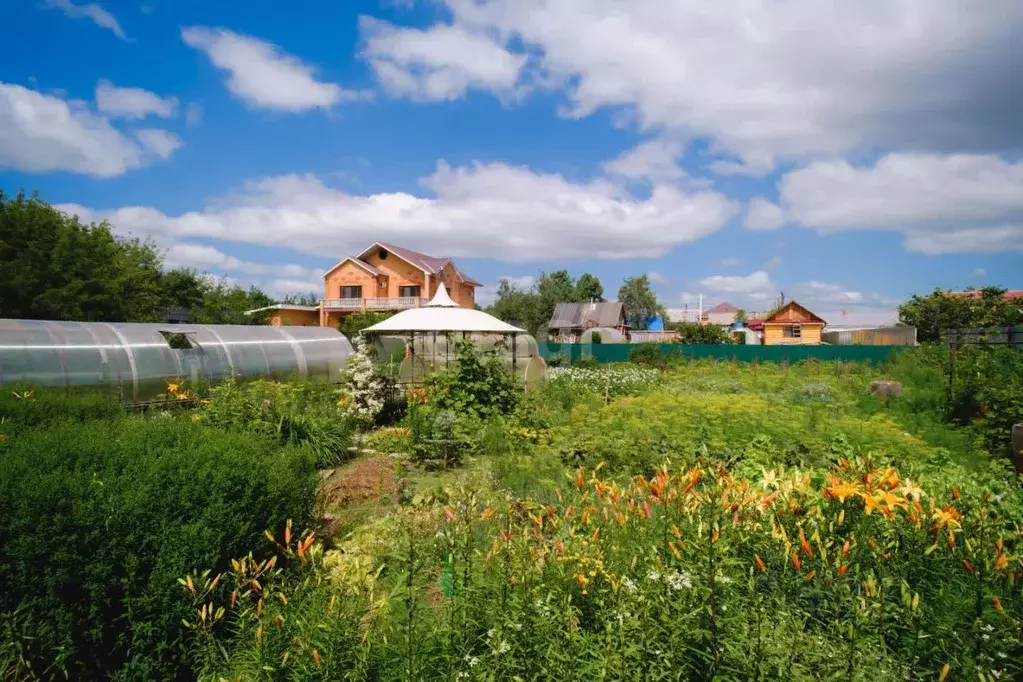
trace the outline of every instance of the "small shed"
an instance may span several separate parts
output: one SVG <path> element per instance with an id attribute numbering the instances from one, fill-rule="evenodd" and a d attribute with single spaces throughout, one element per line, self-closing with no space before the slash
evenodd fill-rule
<path id="1" fill-rule="evenodd" d="M 613 328 L 624 334 L 627 328 L 623 305 L 619 302 L 601 302 L 579 303 L 562 302 L 557 304 L 548 326 L 549 333 L 555 341 L 571 343 L 585 342 L 586 331 L 596 328 Z"/>
<path id="2" fill-rule="evenodd" d="M 821 343 L 823 330 L 826 324 L 825 320 L 797 302 L 790 301 L 773 312 L 763 320 L 763 345 L 817 345 Z"/>

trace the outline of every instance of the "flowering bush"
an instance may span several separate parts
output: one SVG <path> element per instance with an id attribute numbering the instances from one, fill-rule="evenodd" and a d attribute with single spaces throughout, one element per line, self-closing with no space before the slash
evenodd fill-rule
<path id="1" fill-rule="evenodd" d="M 374 349 L 363 337 L 357 337 L 354 342 L 355 352 L 350 355 L 341 373 L 341 386 L 337 403 L 342 410 L 359 422 L 365 425 L 371 425 L 383 410 L 385 403 L 393 388 L 390 381 L 380 370 L 374 361 Z"/>
<path id="2" fill-rule="evenodd" d="M 658 382 L 661 374 L 655 369 L 627 364 L 607 365 L 594 368 L 574 367 L 558 367 L 549 369 L 549 377 L 552 382 L 561 382 L 610 397 L 634 394 L 652 386 Z"/>
<path id="3" fill-rule="evenodd" d="M 753 679 L 873 679 L 1018 678 L 1023 610 L 1018 527 L 990 497 L 905 479 L 898 470 L 864 458 L 840 462 L 825 474 L 795 470 L 766 471 L 754 479 L 738 479 L 721 466 L 700 465 L 620 482 L 580 468 L 547 498 L 509 499 L 471 489 L 455 489 L 444 501 L 398 511 L 385 526 L 375 526 L 375 553 L 343 552 L 318 567 L 316 546 L 298 545 L 311 559 L 294 575 L 250 582 L 248 563 L 224 577 L 221 590 L 196 602 L 196 621 L 208 664 L 204 679 L 257 677 L 257 670 L 286 673 L 289 679 L 328 679 L 349 670 L 350 678 L 554 679 L 711 679 L 722 675 Z"/>

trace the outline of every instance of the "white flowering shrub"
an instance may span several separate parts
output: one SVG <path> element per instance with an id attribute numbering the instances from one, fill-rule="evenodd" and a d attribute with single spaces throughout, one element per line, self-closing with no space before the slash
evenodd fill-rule
<path id="1" fill-rule="evenodd" d="M 391 382 L 379 369 L 374 360 L 374 349 L 363 337 L 357 337 L 353 343 L 355 350 L 349 357 L 341 372 L 341 384 L 338 406 L 353 419 L 363 424 L 372 424 L 383 409 L 391 388 Z"/>
<path id="2" fill-rule="evenodd" d="M 561 382 L 583 389 L 610 396 L 630 395 L 651 387 L 657 383 L 661 373 L 655 369 L 633 365 L 608 365 L 595 368 L 570 367 L 566 368 L 557 367 L 549 369 L 549 377 L 552 382 Z"/>

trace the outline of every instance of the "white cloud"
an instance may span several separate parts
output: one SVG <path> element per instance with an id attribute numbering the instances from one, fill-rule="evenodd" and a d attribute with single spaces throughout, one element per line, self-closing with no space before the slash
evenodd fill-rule
<path id="1" fill-rule="evenodd" d="M 770 271 L 777 269 L 782 263 L 782 258 L 778 256 L 774 256 L 762 265 L 762 269 Z"/>
<path id="2" fill-rule="evenodd" d="M 173 149 L 153 145 L 155 136 L 148 133 L 149 142 L 140 144 L 111 125 L 108 119 L 91 111 L 86 103 L 74 100 L 67 100 L 12 84 L 0 83 L 0 166 L 27 172 L 71 171 L 101 178 L 113 177 L 168 155 Z"/>
<path id="3" fill-rule="evenodd" d="M 772 296 L 777 289 L 775 284 L 765 270 L 758 270 L 748 275 L 744 276 L 715 275 L 699 280 L 699 285 L 704 291 L 716 294 L 735 294 L 755 299 Z"/>
<path id="4" fill-rule="evenodd" d="M 322 296 L 323 282 L 321 270 L 296 264 L 269 264 L 242 260 L 226 254 L 213 246 L 186 242 L 161 241 L 157 243 L 163 250 L 167 269 L 186 268 L 209 274 L 214 278 L 226 277 L 228 282 L 245 286 L 255 284 L 271 296 L 280 298 L 289 294 L 315 293 Z M 68 207 L 60 207 L 63 211 Z"/>
<path id="5" fill-rule="evenodd" d="M 801 284 L 797 284 L 790 298 L 796 298 L 802 301 L 817 303 L 852 304 L 863 303 L 866 299 L 865 294 L 859 291 L 848 290 L 847 288 L 837 284 L 818 281 L 810 281 Z"/>
<path id="6" fill-rule="evenodd" d="M 976 278 L 983 278 L 987 276 L 987 270 L 984 268 L 977 268 L 972 271 L 970 276 Z"/>
<path id="7" fill-rule="evenodd" d="M 386 22 L 362 16 L 359 27 L 365 44 L 361 56 L 369 62 L 384 89 L 393 95 L 419 100 L 452 100 L 460 98 L 471 88 L 488 90 L 503 97 L 509 97 L 515 93 L 521 70 L 526 62 L 526 56 L 512 54 L 486 33 L 472 32 L 460 27 L 440 24 L 428 30 L 395 27 Z"/>
<path id="8" fill-rule="evenodd" d="M 748 205 L 745 223 L 749 229 L 758 230 L 773 230 L 784 226 L 785 214 L 779 206 L 761 197 L 754 197 Z"/>
<path id="9" fill-rule="evenodd" d="M 115 17 L 98 3 L 91 3 L 83 5 L 75 5 L 69 0 L 47 0 L 47 5 L 62 10 L 67 17 L 75 19 L 89 19 L 99 27 L 109 30 L 124 41 L 128 39 Z"/>
<path id="10" fill-rule="evenodd" d="M 724 267 L 737 267 L 740 263 L 740 259 L 733 257 L 722 258 L 715 261 L 715 264 Z"/>
<path id="11" fill-rule="evenodd" d="M 844 161 L 817 162 L 785 174 L 780 183 L 781 206 L 787 221 L 825 233 L 854 229 L 880 229 L 902 232 L 907 250 L 927 254 L 966 252 L 1023 251 L 1023 162 L 1011 163 L 993 155 L 888 154 L 870 166 L 854 166 Z"/>
<path id="12" fill-rule="evenodd" d="M 495 90 L 525 81 L 564 89 L 569 101 L 565 114 L 582 118 L 601 108 L 630 111 L 641 128 L 712 138 L 715 152 L 726 158 L 717 170 L 763 172 L 778 160 L 841 153 L 853 148 L 874 149 L 905 148 L 973 152 L 1023 146 L 1023 129 L 1017 123 L 1015 93 L 1023 89 L 1023 69 L 1004 67 L 1022 62 L 1023 2 L 998 0 L 972 4 L 966 12 L 960 0 L 901 0 L 831 3 L 814 0 L 630 0 L 442 0 L 450 15 L 425 31 L 390 29 L 389 35 L 415 38 L 411 54 L 395 70 L 417 84 L 438 64 L 460 74 L 478 69 L 477 64 L 501 65 L 480 78 L 479 87 Z M 372 38 L 379 24 L 367 23 L 363 30 Z M 422 90 L 406 86 L 411 95 Z"/>
<path id="13" fill-rule="evenodd" d="M 227 87 L 232 94 L 255 107 L 294 112 L 315 108 L 329 108 L 344 101 L 352 101 L 364 97 L 361 93 L 345 90 L 336 84 L 317 80 L 313 67 L 282 51 L 275 45 L 250 36 L 241 35 L 225 29 L 194 26 L 181 29 L 182 40 L 188 45 L 205 53 L 215 67 L 228 72 Z"/>
<path id="14" fill-rule="evenodd" d="M 314 175 L 291 175 L 266 178 L 245 184 L 245 191 L 204 210 L 170 217 L 150 207 L 132 207 L 100 212 L 74 207 L 141 235 L 172 235 L 176 238 L 203 237 L 290 248 L 321 257 L 328 254 L 339 257 L 357 251 L 376 240 L 395 242 L 430 254 L 457 257 L 487 257 L 509 262 L 557 261 L 578 258 L 622 259 L 660 256 L 680 244 L 697 240 L 719 229 L 735 215 L 739 207 L 713 191 L 685 192 L 673 186 L 654 185 L 648 198 L 638 199 L 602 178 L 583 183 L 570 182 L 560 175 L 539 173 L 526 168 L 495 163 L 453 168 L 441 162 L 434 173 L 421 181 L 433 196 L 390 193 L 357 196 L 326 186 Z"/>
<path id="15" fill-rule="evenodd" d="M 666 285 L 670 281 L 668 277 L 660 273 L 652 271 L 647 273 L 648 280 L 656 284 Z"/>
<path id="16" fill-rule="evenodd" d="M 140 88 L 128 87 L 118 87 L 107 80 L 101 80 L 97 85 L 95 95 L 96 106 L 99 111 L 113 118 L 123 118 L 131 120 L 141 119 L 151 115 L 157 116 L 161 118 L 173 118 L 176 114 L 178 102 L 175 97 L 162 98 L 156 94 Z"/>
<path id="17" fill-rule="evenodd" d="M 184 146 L 184 142 L 177 135 L 161 129 L 143 129 L 135 131 L 134 134 L 144 148 L 162 159 L 167 159 L 178 149 Z"/>
<path id="18" fill-rule="evenodd" d="M 195 126 L 202 123 L 204 111 L 202 105 L 196 102 L 190 102 L 185 109 L 185 123 L 190 126 Z"/>
<path id="19" fill-rule="evenodd" d="M 652 139 L 644 142 L 624 152 L 616 158 L 603 164 L 603 169 L 610 174 L 636 180 L 669 181 L 682 179 L 687 175 L 677 162 L 684 149 L 683 142 L 676 140 Z"/>

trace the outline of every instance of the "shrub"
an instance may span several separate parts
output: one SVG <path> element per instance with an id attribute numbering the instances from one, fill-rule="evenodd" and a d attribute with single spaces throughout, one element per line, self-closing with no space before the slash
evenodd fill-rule
<path id="1" fill-rule="evenodd" d="M 679 334 L 678 343 L 685 344 L 729 344 L 734 342 L 731 332 L 724 330 L 721 326 L 713 324 L 703 325 L 696 322 L 678 322 L 672 328 Z"/>
<path id="2" fill-rule="evenodd" d="M 658 344 L 646 343 L 641 343 L 632 348 L 629 353 L 629 361 L 638 364 L 646 365 L 652 367 L 662 368 L 666 366 L 666 362 L 664 357 Z"/>
<path id="3" fill-rule="evenodd" d="M 296 445 L 308 448 L 315 456 L 318 467 L 330 467 L 347 458 L 353 429 L 353 420 L 338 408 L 331 385 L 299 381 L 284 383 L 268 380 L 258 380 L 241 384 L 229 380 L 211 389 L 210 400 L 203 403 L 199 420 L 208 425 L 237 432 L 255 432 L 280 445 Z"/>
<path id="4" fill-rule="evenodd" d="M 341 372 L 341 399 L 337 402 L 355 421 L 367 426 L 373 424 L 383 412 L 389 399 L 393 393 L 393 383 L 375 362 L 376 353 L 373 346 L 361 336 L 354 341 L 355 352 L 351 354 Z"/>
<path id="5" fill-rule="evenodd" d="M 105 388 L 79 388 L 35 387 L 27 385 L 4 385 L 0 391 L 0 429 L 30 428 L 42 426 L 61 421 L 83 422 L 94 419 L 114 418 L 122 415 L 125 409 L 117 393 Z"/>
<path id="6" fill-rule="evenodd" d="M 591 344 L 602 344 L 603 342 L 602 335 L 598 332 L 595 331 L 591 333 L 590 340 Z"/>
<path id="7" fill-rule="evenodd" d="M 435 404 L 441 408 L 463 414 L 467 413 L 482 418 L 511 412 L 521 395 L 522 391 L 511 374 L 503 367 L 496 353 L 481 353 L 469 339 L 461 339 L 458 345 L 458 357 L 456 367 L 449 371 L 437 373 L 428 379 L 427 386 Z"/>
<path id="8" fill-rule="evenodd" d="M 582 355 L 575 358 L 571 361 L 570 366 L 574 368 L 589 369 L 594 369 L 600 366 L 600 364 L 595 357 L 588 355 Z"/>
<path id="9" fill-rule="evenodd" d="M 248 552 L 268 528 L 277 528 L 286 517 L 306 524 L 314 507 L 316 477 L 311 456 L 302 449 L 276 447 L 263 438 L 206 427 L 185 418 L 148 418 L 135 416 L 77 424 L 59 423 L 0 441 L 0 613 L 5 643 L 0 649 L 0 677 L 6 679 L 51 678 L 94 679 L 182 679 L 190 676 L 182 645 L 185 630 L 181 621 L 192 613 L 182 600 L 177 578 L 196 567 L 224 567 L 229 557 Z"/>

